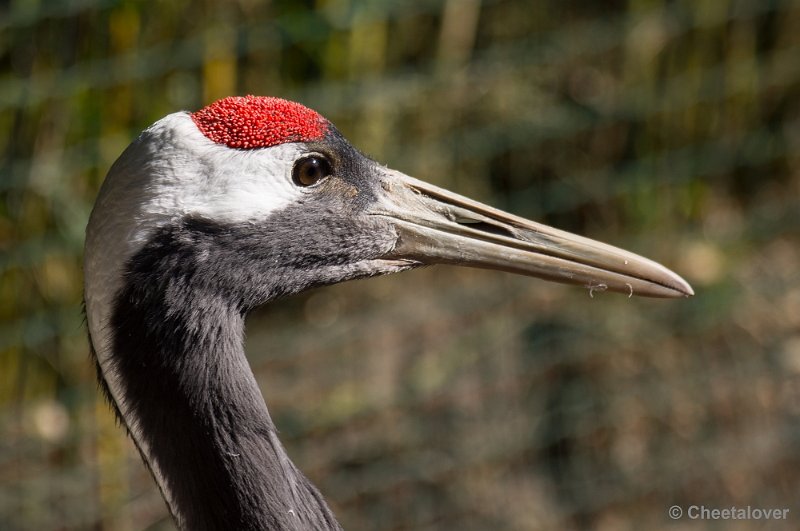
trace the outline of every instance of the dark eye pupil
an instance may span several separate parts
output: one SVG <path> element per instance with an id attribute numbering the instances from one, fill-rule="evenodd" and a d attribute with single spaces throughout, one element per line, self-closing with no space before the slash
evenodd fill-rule
<path id="1" fill-rule="evenodd" d="M 299 160 L 295 165 L 293 172 L 294 179 L 297 184 L 303 186 L 310 186 L 315 184 L 330 174 L 330 167 L 328 163 L 323 157 L 311 156 Z"/>

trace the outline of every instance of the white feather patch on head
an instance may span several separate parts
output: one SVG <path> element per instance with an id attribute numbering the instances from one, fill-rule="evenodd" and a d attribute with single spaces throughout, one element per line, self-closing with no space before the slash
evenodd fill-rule
<path id="1" fill-rule="evenodd" d="M 278 210 L 302 200 L 305 192 L 291 181 L 293 163 L 304 154 L 303 144 L 292 143 L 254 150 L 237 150 L 212 142 L 199 131 L 189 115 L 182 112 L 169 115 L 154 124 L 127 148 L 111 168 L 100 191 L 87 228 L 85 255 L 85 271 L 87 307 L 92 335 L 99 343 L 102 329 L 97 319 L 109 317 L 110 308 L 96 306 L 117 294 L 120 284 L 124 265 L 148 240 L 158 228 L 186 216 L 197 216 L 221 222 L 244 222 L 265 219 Z"/>
<path id="2" fill-rule="evenodd" d="M 225 222 L 248 222 L 266 218 L 276 211 L 302 200 L 305 192 L 291 181 L 293 163 L 305 153 L 303 144 L 291 143 L 253 150 L 237 150 L 212 142 L 200 132 L 188 113 L 181 112 L 166 116 L 144 131 L 123 153 L 111 168 L 102 186 L 87 227 L 84 261 L 85 298 L 88 326 L 100 366 L 114 400 L 125 418 L 132 435 L 143 452 L 149 453 L 122 395 L 120 383 L 109 365 L 111 342 L 109 324 L 115 299 L 122 287 L 125 264 L 161 226 L 189 215 Z M 150 462 L 153 472 L 169 503 L 173 507 L 156 463 Z"/>

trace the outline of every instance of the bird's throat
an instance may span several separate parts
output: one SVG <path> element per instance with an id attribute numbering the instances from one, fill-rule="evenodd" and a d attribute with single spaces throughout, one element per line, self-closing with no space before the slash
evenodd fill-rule
<path id="1" fill-rule="evenodd" d="M 110 388 L 119 412 L 158 483 L 178 525 L 184 529 L 340 529 L 322 497 L 291 462 L 280 443 L 264 401 L 245 356 L 243 346 L 244 316 L 232 301 L 195 283 L 190 260 L 136 255 L 129 264 L 127 278 L 117 298 L 110 322 L 112 333 L 110 351 L 99 355 L 102 379 Z"/>

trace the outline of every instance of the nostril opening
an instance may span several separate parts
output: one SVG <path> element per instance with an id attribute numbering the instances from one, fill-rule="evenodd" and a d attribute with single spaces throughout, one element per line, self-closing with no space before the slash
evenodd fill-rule
<path id="1" fill-rule="evenodd" d="M 457 223 L 479 231 L 491 234 L 512 238 L 516 238 L 515 234 L 509 229 L 500 225 L 496 225 L 482 221 L 470 221 L 462 220 Z"/>

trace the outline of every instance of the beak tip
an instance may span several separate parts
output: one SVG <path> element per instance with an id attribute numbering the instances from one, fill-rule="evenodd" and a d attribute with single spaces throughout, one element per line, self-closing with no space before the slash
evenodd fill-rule
<path id="1" fill-rule="evenodd" d="M 672 274 L 674 282 L 670 287 L 677 293 L 673 296 L 676 298 L 680 297 L 687 298 L 691 297 L 695 295 L 694 291 L 690 284 L 677 274 L 670 272 Z"/>

